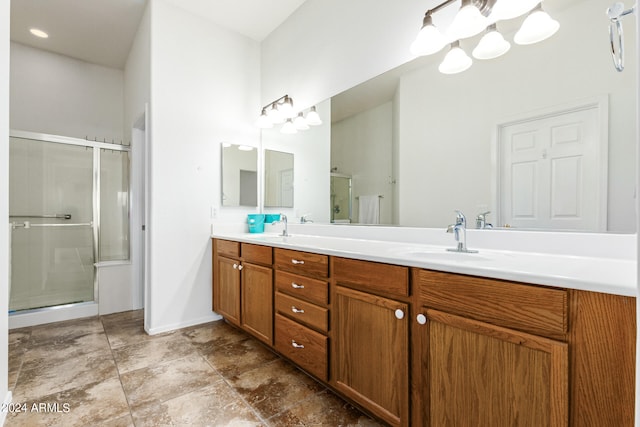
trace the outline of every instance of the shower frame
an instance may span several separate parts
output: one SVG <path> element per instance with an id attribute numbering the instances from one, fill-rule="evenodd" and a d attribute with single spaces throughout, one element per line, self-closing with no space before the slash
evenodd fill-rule
<path id="1" fill-rule="evenodd" d="M 18 314 L 45 312 L 59 309 L 63 307 L 70 308 L 91 304 L 97 304 L 99 301 L 97 268 L 99 264 L 130 263 L 131 259 L 131 238 L 128 239 L 128 259 L 116 261 L 101 262 L 99 241 L 100 233 L 100 225 L 101 165 L 100 149 L 130 153 L 127 173 L 129 177 L 128 206 L 129 236 L 131 232 L 130 224 L 132 200 L 131 182 L 131 146 L 85 139 L 49 134 L 18 130 L 10 130 L 9 136 L 13 138 L 33 140 L 45 142 L 93 148 L 92 182 L 92 225 L 93 273 L 93 301 L 89 301 L 28 309 L 26 309 L 11 313 L 11 315 Z"/>

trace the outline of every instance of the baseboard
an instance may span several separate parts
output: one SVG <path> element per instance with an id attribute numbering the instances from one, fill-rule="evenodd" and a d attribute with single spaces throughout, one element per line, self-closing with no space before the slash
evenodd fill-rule
<path id="1" fill-rule="evenodd" d="M 12 401 L 12 392 L 9 390 L 6 395 L 4 400 L 3 401 L 3 408 L 7 408 L 10 404 Z M 1 412 L 0 410 L 0 426 L 3 426 L 5 422 L 8 411 L 6 411 L 2 410 Z"/>
<path id="2" fill-rule="evenodd" d="M 216 313 L 212 313 L 210 315 L 195 319 L 191 319 L 183 322 L 152 328 L 147 328 L 145 325 L 145 331 L 150 335 L 154 335 L 175 330 L 184 328 L 215 321 L 221 320 L 223 317 Z"/>

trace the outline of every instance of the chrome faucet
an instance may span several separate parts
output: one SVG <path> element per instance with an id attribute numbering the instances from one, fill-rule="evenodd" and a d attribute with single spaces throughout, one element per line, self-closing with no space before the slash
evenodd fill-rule
<path id="1" fill-rule="evenodd" d="M 310 214 L 305 214 L 300 217 L 300 222 L 301 224 L 308 223 L 313 223 L 313 220 L 308 219 L 308 216 L 310 216 Z"/>
<path id="2" fill-rule="evenodd" d="M 288 231 L 288 227 L 287 216 L 284 214 L 280 214 L 280 220 L 272 222 L 272 225 L 276 225 L 275 224 L 280 222 L 284 223 L 284 227 L 281 236 L 286 237 L 288 237 L 289 236 Z"/>
<path id="3" fill-rule="evenodd" d="M 454 252 L 474 253 L 478 252 L 475 250 L 471 250 L 467 249 L 466 244 L 466 218 L 464 214 L 460 211 L 456 209 L 456 223 L 448 226 L 446 231 L 449 233 L 454 233 L 454 236 L 457 243 L 457 248 L 449 248 L 446 250 Z"/>
<path id="4" fill-rule="evenodd" d="M 490 211 L 486 211 L 477 215 L 476 220 L 476 228 L 479 229 L 489 229 L 493 228 L 492 224 L 488 223 L 487 222 L 487 218 L 486 220 L 487 215 L 491 213 Z"/>

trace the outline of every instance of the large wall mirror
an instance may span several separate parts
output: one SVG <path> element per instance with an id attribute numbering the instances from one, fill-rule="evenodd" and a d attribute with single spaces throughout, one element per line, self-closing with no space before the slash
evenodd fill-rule
<path id="1" fill-rule="evenodd" d="M 258 158 L 257 149 L 250 146 L 224 143 L 221 145 L 222 155 L 222 171 L 221 184 L 222 188 L 221 205 L 225 207 L 236 207 L 241 206 L 254 207 L 258 206 Z"/>
<path id="2" fill-rule="evenodd" d="M 294 208 L 294 192 L 293 188 L 294 172 L 294 155 L 291 153 L 277 151 L 265 149 L 264 167 L 265 175 L 264 186 L 265 190 L 264 199 L 264 207 L 273 207 Z"/>
<path id="3" fill-rule="evenodd" d="M 539 136 L 518 138 L 518 135 L 534 135 L 526 129 L 515 129 L 511 151 L 532 145 L 529 173 L 518 175 L 521 179 L 505 194 L 499 183 L 500 167 L 505 168 L 498 144 L 502 125 L 527 123 L 527 118 L 543 118 L 554 112 L 581 110 L 581 105 L 598 104 L 599 111 L 585 120 L 568 117 L 559 125 L 549 124 L 545 131 L 552 143 L 579 146 L 587 133 L 596 140 L 594 146 L 599 156 L 595 164 L 573 160 L 570 154 L 557 156 L 547 169 L 552 175 L 561 164 L 572 166 L 561 171 L 568 186 L 582 189 L 584 194 L 602 190 L 603 220 L 599 225 L 569 227 L 562 222 L 531 222 L 527 228 L 542 230 L 572 230 L 635 233 L 636 133 L 636 27 L 633 19 L 624 21 L 626 61 L 624 73 L 613 68 L 608 42 L 608 21 L 604 13 L 611 0 L 559 0 L 546 2 L 545 7 L 562 26 L 554 36 L 538 44 L 520 47 L 511 41 L 523 18 L 499 23 L 499 29 L 512 44 L 511 50 L 500 58 L 484 61 L 476 60 L 470 69 L 460 74 L 444 76 L 437 69 L 448 49 L 428 57 L 422 57 L 332 98 L 331 172 L 351 177 L 351 185 L 354 223 L 358 220 L 359 200 L 379 195 L 379 224 L 444 228 L 454 220 L 454 209 L 465 212 L 472 228 L 477 214 L 491 210 L 486 221 L 502 227 L 497 218 L 506 217 L 499 201 L 509 195 L 530 201 L 530 212 L 541 208 L 527 184 L 551 156 L 551 147 L 537 147 Z M 579 211 L 575 200 L 550 193 L 549 200 L 556 213 Z M 480 36 L 461 41 L 461 47 L 470 53 Z M 602 129 L 596 130 L 573 126 L 579 120 L 588 123 L 597 122 Z M 329 197 L 326 209 L 330 212 L 336 205 Z"/>

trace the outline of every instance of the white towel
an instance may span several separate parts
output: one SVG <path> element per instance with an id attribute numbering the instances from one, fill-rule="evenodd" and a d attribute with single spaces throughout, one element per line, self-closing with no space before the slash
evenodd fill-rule
<path id="1" fill-rule="evenodd" d="M 380 210 L 380 199 L 378 195 L 368 195 L 364 196 L 360 195 L 359 198 L 359 223 L 364 224 L 379 224 Z"/>

